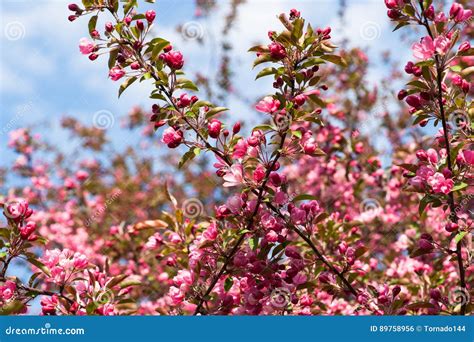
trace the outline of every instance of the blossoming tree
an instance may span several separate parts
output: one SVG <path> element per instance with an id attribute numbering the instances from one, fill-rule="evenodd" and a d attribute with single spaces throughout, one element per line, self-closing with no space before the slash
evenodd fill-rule
<path id="1" fill-rule="evenodd" d="M 3 245 L 0 294 L 4 313 L 25 313 L 31 300 L 41 295 L 42 314 L 311 314 L 468 314 L 472 312 L 471 294 L 474 275 L 472 261 L 472 168 L 474 164 L 471 87 L 474 50 L 469 44 L 472 11 L 455 2 L 447 15 L 428 1 L 385 0 L 389 18 L 397 24 L 396 28 L 418 25 L 427 35 L 412 47 L 414 60 L 407 63 L 405 70 L 412 78 L 397 96 L 409 105 L 394 117 L 383 108 L 383 124 L 393 148 L 391 167 L 384 166 L 370 136 L 363 133 L 361 113 L 370 113 L 377 109 L 377 91 L 366 87 L 367 56 L 360 49 L 338 50 L 331 41 L 331 28 L 315 28 L 294 9 L 279 16 L 282 32 L 268 32 L 268 44 L 251 47 L 259 77 L 273 77 L 273 91 L 258 102 L 254 109 L 262 114 L 262 123 L 243 135 L 240 122 L 224 122 L 226 109 L 191 94 L 199 90 L 193 81 L 184 77 L 185 57 L 163 37 L 149 37 L 155 20 L 155 11 L 137 12 L 137 1 L 126 1 L 122 9 L 117 0 L 91 1 L 69 5 L 71 21 L 90 14 L 88 27 L 91 38 L 81 38 L 79 49 L 92 61 L 107 56 L 110 80 L 121 81 L 119 96 L 135 82 L 152 82 L 154 89 L 149 96 L 156 101 L 149 116 L 153 129 L 161 132 L 161 143 L 183 155 L 177 164 L 202 199 L 216 187 L 223 192 L 207 201 L 208 215 L 194 215 L 188 208 L 191 199 L 176 179 L 161 179 L 144 161 L 132 171 L 125 160 L 136 154 L 118 155 L 108 169 L 93 161 L 83 162 L 78 171 L 58 162 L 60 185 L 54 185 L 43 164 L 34 163 L 33 153 L 40 147 L 28 130 L 15 131 L 10 145 L 23 157 L 15 168 L 36 186 L 22 190 L 23 201 L 14 192 L 5 199 L 4 212 L 8 225 L 0 230 Z M 80 126 L 73 118 L 62 123 L 97 151 L 102 151 L 105 132 Z M 6 272 L 15 259 L 27 260 L 35 272 L 27 283 Z M 200 179 L 211 179 L 217 186 L 197 181 L 190 166 L 202 155 L 212 156 L 215 176 L 205 164 L 198 171 Z M 442 126 L 433 140 L 423 136 L 419 127 Z M 130 117 L 130 124 L 146 121 L 147 114 L 137 109 Z M 97 27 L 98 17 L 109 15 L 103 29 Z M 146 133 L 151 147 L 155 141 L 150 131 Z"/>

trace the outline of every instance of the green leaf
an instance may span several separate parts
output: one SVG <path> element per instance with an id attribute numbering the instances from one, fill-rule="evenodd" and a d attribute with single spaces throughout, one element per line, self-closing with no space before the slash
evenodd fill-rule
<path id="1" fill-rule="evenodd" d="M 421 199 L 418 210 L 420 216 L 422 215 L 424 211 L 427 206 L 432 200 L 432 199 L 428 194 Z"/>
<path id="2" fill-rule="evenodd" d="M 296 137 L 300 139 L 302 138 L 302 132 L 298 130 L 294 130 L 296 131 L 291 131 L 291 134 Z"/>
<path id="3" fill-rule="evenodd" d="M 213 107 L 215 108 L 211 108 L 206 114 L 206 118 L 209 118 L 221 112 L 226 111 L 229 109 L 225 107 Z"/>
<path id="4" fill-rule="evenodd" d="M 118 97 L 120 97 L 123 92 L 124 92 L 126 88 L 132 84 L 137 78 L 138 77 L 134 76 L 129 78 L 124 82 L 123 82 L 119 88 Z"/>
<path id="5" fill-rule="evenodd" d="M 134 279 L 129 279 L 131 280 L 126 280 L 120 283 L 119 285 L 121 289 L 128 288 L 126 287 L 133 286 L 138 286 L 142 285 L 141 281 Z"/>
<path id="6" fill-rule="evenodd" d="M 396 166 L 402 167 L 402 168 L 411 172 L 416 173 L 416 172 L 418 168 L 418 166 L 414 164 L 400 164 Z"/>
<path id="7" fill-rule="evenodd" d="M 314 196 L 309 194 L 302 194 L 293 198 L 293 202 L 295 202 L 305 200 L 314 200 L 318 199 Z"/>
<path id="8" fill-rule="evenodd" d="M 259 45 L 252 47 L 247 51 L 250 52 L 255 52 L 264 53 L 268 53 L 269 51 L 268 47 L 265 45 Z"/>
<path id="9" fill-rule="evenodd" d="M 467 187 L 469 185 L 466 183 L 462 182 L 460 183 L 455 185 L 452 190 L 453 192 L 461 190 Z"/>
<path id="10" fill-rule="evenodd" d="M 432 303 L 426 302 L 416 302 L 418 303 L 413 303 L 406 306 L 405 308 L 409 310 L 413 310 L 426 308 L 431 309 L 429 308 L 434 308 L 434 306 Z"/>
<path id="11" fill-rule="evenodd" d="M 31 258 L 27 258 L 27 261 L 38 268 L 39 269 L 44 273 L 49 276 L 51 276 L 51 274 L 47 266 L 45 265 L 37 259 L 35 258 L 29 257 Z"/>
<path id="12" fill-rule="evenodd" d="M 319 106 L 319 107 L 324 108 L 326 107 L 326 104 L 321 98 L 314 94 L 312 94 L 308 96 L 312 102 L 313 102 Z"/>
<path id="13" fill-rule="evenodd" d="M 88 25 L 89 34 L 91 35 L 92 38 L 92 33 L 96 28 L 97 21 L 98 19 L 98 15 L 94 15 L 96 16 L 92 16 L 89 20 Z"/>
<path id="14" fill-rule="evenodd" d="M 264 124 L 256 126 L 251 130 L 254 131 L 261 130 L 263 131 L 274 130 L 276 129 L 272 126 L 267 124 Z"/>
<path id="15" fill-rule="evenodd" d="M 253 68 L 254 67 L 260 64 L 271 61 L 273 60 L 271 56 L 272 55 L 267 54 L 263 54 L 261 55 L 255 59 L 255 60 L 253 64 Z"/>
<path id="16" fill-rule="evenodd" d="M 0 237 L 2 237 L 6 239 L 7 240 L 11 239 L 10 238 L 11 232 L 11 230 L 7 228 L 0 228 Z"/>
<path id="17" fill-rule="evenodd" d="M 407 82 L 407 86 L 409 86 L 419 88 L 426 90 L 430 88 L 423 82 L 418 80 L 415 80 L 408 83 Z"/>
<path id="18" fill-rule="evenodd" d="M 263 69 L 257 74 L 257 75 L 255 79 L 258 79 L 262 77 L 274 74 L 275 74 L 279 71 L 275 68 L 273 67 L 268 67 Z"/>
<path id="19" fill-rule="evenodd" d="M 227 293 L 230 290 L 233 285 L 233 279 L 232 277 L 227 277 L 225 280 L 224 285 L 224 289 Z"/>
<path id="20" fill-rule="evenodd" d="M 453 66 L 449 67 L 451 71 L 458 73 L 462 71 L 462 67 L 458 65 Z"/>
<path id="21" fill-rule="evenodd" d="M 465 236 L 466 236 L 468 232 L 466 231 L 464 231 L 459 233 L 455 236 L 454 240 L 456 244 L 460 242 L 464 237 Z"/>
<path id="22" fill-rule="evenodd" d="M 158 37 L 151 40 L 149 44 L 152 46 L 153 46 L 152 55 L 152 59 L 155 60 L 158 55 L 166 46 L 170 45 L 170 42 L 162 38 L 160 38 Z"/>
<path id="23" fill-rule="evenodd" d="M 336 55 L 325 55 L 321 56 L 322 59 L 338 65 L 344 67 L 348 66 L 347 65 L 346 61 L 341 57 Z"/>
<path id="24" fill-rule="evenodd" d="M 176 83 L 176 88 L 193 90 L 194 91 L 199 91 L 198 87 L 190 80 L 182 78 L 180 79 L 178 79 Z"/>
<path id="25" fill-rule="evenodd" d="M 119 50 L 119 48 L 115 48 L 117 49 L 112 49 L 109 53 L 108 65 L 109 69 L 113 68 L 115 66 L 116 60 Z"/>
<path id="26" fill-rule="evenodd" d="M 403 27 L 410 24 L 408 23 L 410 22 L 402 22 L 400 23 L 391 31 L 394 32 Z"/>
<path id="27" fill-rule="evenodd" d="M 106 283 L 106 287 L 110 289 L 117 285 L 123 281 L 129 276 L 125 274 L 124 275 L 120 275 L 116 276 L 111 279 Z"/>
<path id="28" fill-rule="evenodd" d="M 253 250 L 255 250 L 258 244 L 258 238 L 257 236 L 253 236 L 249 241 L 249 247 Z"/>
<path id="29" fill-rule="evenodd" d="M 126 15 L 132 8 L 133 7 L 137 7 L 137 1 L 135 0 L 128 0 L 124 5 L 124 14 Z"/>
<path id="30" fill-rule="evenodd" d="M 293 21 L 293 27 L 291 35 L 294 41 L 297 42 L 302 36 L 303 32 L 304 20 L 300 18 Z"/>
<path id="31" fill-rule="evenodd" d="M 24 305 L 21 301 L 17 300 L 13 300 L 3 305 L 0 309 L 0 315 L 10 315 L 15 314 L 20 312 Z"/>
<path id="32" fill-rule="evenodd" d="M 284 250 L 289 243 L 290 242 L 283 242 L 285 243 L 281 243 L 272 249 L 271 257 L 272 259 L 282 251 Z"/>
<path id="33" fill-rule="evenodd" d="M 178 167 L 178 168 L 182 168 L 187 162 L 195 158 L 196 156 L 194 149 L 190 149 L 184 154 L 179 162 Z"/>

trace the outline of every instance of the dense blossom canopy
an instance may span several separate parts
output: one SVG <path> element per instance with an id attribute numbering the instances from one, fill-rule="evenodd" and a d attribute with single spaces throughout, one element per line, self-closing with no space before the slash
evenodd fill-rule
<path id="1" fill-rule="evenodd" d="M 119 95 L 135 82 L 152 82 L 154 89 L 149 96 L 156 102 L 149 112 L 135 107 L 129 114 L 125 128 L 141 127 L 144 143 L 111 155 L 105 129 L 85 126 L 75 119 L 66 117 L 62 123 L 93 154 L 71 164 L 64 154 L 28 128 L 11 131 L 9 145 L 19 156 L 9 170 L 26 181 L 23 188 L 13 188 L 1 199 L 5 219 L 0 230 L 0 305 L 4 314 L 28 313 L 33 299 L 39 298 L 43 315 L 123 315 L 132 314 L 337 315 L 472 314 L 474 272 L 472 249 L 473 216 L 474 108 L 472 104 L 474 60 L 472 10 L 454 2 L 446 12 L 431 1 L 384 0 L 396 29 L 410 30 L 416 25 L 420 36 L 412 46 L 413 59 L 404 66 L 409 82 L 397 93 L 387 85 L 385 93 L 367 83 L 368 57 L 361 49 L 337 47 L 331 42 L 331 28 L 319 28 L 305 21 L 297 9 L 278 16 L 283 30 L 268 33 L 267 43 L 249 48 L 259 69 L 257 77 L 273 77 L 273 90 L 252 107 L 263 122 L 244 134 L 234 115 L 226 115 L 228 109 L 196 96 L 197 84 L 183 76 L 187 58 L 163 37 L 149 37 L 157 15 L 152 9 L 140 14 L 135 1 L 126 1 L 122 9 L 118 0 L 91 0 L 69 5 L 70 21 L 89 15 L 90 38 L 81 38 L 78 49 L 91 60 L 108 58 L 110 80 L 120 82 Z M 375 114 L 391 146 L 390 161 L 374 147 L 376 137 L 365 131 Z M 154 170 L 152 160 L 139 153 L 143 148 L 152 150 L 157 144 L 170 148 L 169 155 L 159 155 L 163 162 L 178 168 L 170 173 Z M 30 267 L 33 275 L 26 281 L 15 275 L 15 267 Z M 104 16 L 108 21 L 99 29 L 98 18 Z M 402 77 L 397 70 L 385 79 Z M 394 108 L 380 104 L 398 100 Z M 438 130 L 430 137 L 430 127 Z"/>

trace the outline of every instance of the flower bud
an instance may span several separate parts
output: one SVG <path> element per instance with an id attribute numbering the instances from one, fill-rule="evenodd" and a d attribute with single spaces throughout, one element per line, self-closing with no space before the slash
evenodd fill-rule
<path id="1" fill-rule="evenodd" d="M 431 289 L 429 292 L 430 297 L 435 300 L 438 301 L 442 298 L 442 297 L 441 293 L 439 289 Z"/>
<path id="2" fill-rule="evenodd" d="M 460 45 L 458 51 L 460 52 L 464 52 L 468 51 L 471 47 L 470 43 L 468 42 L 470 41 L 466 41 L 461 44 Z"/>
<path id="3" fill-rule="evenodd" d="M 110 33 L 111 32 L 114 30 L 114 26 L 111 22 L 107 22 L 105 25 L 105 30 Z"/>
<path id="4" fill-rule="evenodd" d="M 79 6 L 76 4 L 72 3 L 68 5 L 68 8 L 71 12 L 72 11 L 76 12 L 80 10 Z"/>
<path id="5" fill-rule="evenodd" d="M 394 20 L 399 18 L 401 15 L 400 11 L 395 9 L 390 9 L 387 11 L 387 15 L 389 18 Z"/>
<path id="6" fill-rule="evenodd" d="M 400 90 L 397 97 L 398 97 L 398 101 L 399 99 L 400 101 L 404 99 L 407 95 L 408 97 L 408 93 L 405 89 L 401 89 L 403 90 Z"/>
<path id="7" fill-rule="evenodd" d="M 451 233 L 457 231 L 459 229 L 459 225 L 453 222 L 448 222 L 448 223 L 445 227 L 445 229 L 446 231 Z"/>
<path id="8" fill-rule="evenodd" d="M 428 156 L 426 151 L 422 150 L 418 150 L 416 153 L 417 158 L 421 161 L 426 161 L 428 160 Z"/>
<path id="9" fill-rule="evenodd" d="M 392 295 L 394 299 L 401 291 L 400 285 L 399 287 L 398 285 L 396 286 L 392 289 Z"/>
<path id="10" fill-rule="evenodd" d="M 271 172 L 269 177 L 272 184 L 278 187 L 279 186 L 282 184 L 282 180 L 280 176 L 277 172 Z"/>
<path id="11" fill-rule="evenodd" d="M 233 134 L 236 134 L 240 132 L 241 126 L 240 122 L 236 122 L 233 127 Z"/>
<path id="12" fill-rule="evenodd" d="M 410 61 L 408 62 L 406 63 L 408 64 L 406 64 L 404 69 L 407 74 L 412 74 L 413 72 L 414 63 Z"/>
<path id="13" fill-rule="evenodd" d="M 156 16 L 156 12 L 153 10 L 148 10 L 147 12 L 146 10 L 145 17 L 149 24 L 151 24 L 154 20 Z"/>
<path id="14" fill-rule="evenodd" d="M 421 108 L 421 104 L 420 97 L 416 95 L 408 95 L 405 100 L 407 104 L 416 109 L 417 109 Z"/>
<path id="15" fill-rule="evenodd" d="M 425 16 L 429 19 L 434 21 L 435 13 L 433 5 L 430 5 L 424 12 Z"/>
<path id="16" fill-rule="evenodd" d="M 208 124 L 208 132 L 210 137 L 214 138 L 218 138 L 219 134 L 220 136 L 221 128 L 221 123 L 220 121 L 216 119 L 212 119 Z"/>
<path id="17" fill-rule="evenodd" d="M 418 241 L 418 248 L 421 250 L 426 251 L 430 251 L 434 248 L 431 242 L 425 239 L 421 239 L 419 240 Z"/>

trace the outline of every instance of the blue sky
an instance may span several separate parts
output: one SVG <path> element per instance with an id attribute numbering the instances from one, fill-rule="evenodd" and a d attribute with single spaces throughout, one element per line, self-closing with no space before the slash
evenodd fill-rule
<path id="1" fill-rule="evenodd" d="M 74 152 L 79 144 L 68 140 L 67 134 L 59 128 L 59 118 L 66 114 L 78 118 L 86 124 L 91 124 L 95 112 L 103 110 L 111 112 L 115 120 L 114 126 L 110 128 L 114 143 L 119 147 L 124 137 L 117 134 L 120 120 L 133 105 L 150 106 L 149 85 L 131 86 L 121 98 L 117 99 L 118 84 L 107 79 L 106 58 L 91 62 L 78 51 L 78 42 L 81 37 L 87 37 L 87 21 L 83 18 L 71 23 L 67 19 L 68 13 L 67 4 L 71 1 L 55 0 L 1 0 L 0 22 L 2 30 L 0 48 L 0 111 L 0 167 L 10 162 L 14 156 L 6 150 L 9 130 L 34 124 L 38 126 L 38 131 L 50 141 L 58 143 L 67 151 Z M 364 47 L 373 61 L 370 78 L 374 84 L 378 82 L 386 68 L 381 62 L 380 53 L 385 50 L 391 50 L 397 59 L 403 62 L 410 58 L 409 49 L 401 45 L 398 34 L 391 33 L 391 25 L 386 16 L 386 9 L 382 0 L 348 0 L 345 21 L 342 26 L 337 16 L 338 1 L 325 0 L 313 1 L 289 1 L 249 0 L 239 8 L 238 21 L 229 36 L 234 45 L 233 67 L 235 74 L 235 87 L 239 88 L 244 98 L 253 100 L 271 90 L 270 83 L 266 80 L 253 81 L 257 71 L 250 69 L 254 56 L 246 52 L 249 47 L 265 40 L 268 29 L 280 29 L 276 15 L 295 7 L 316 27 L 331 26 L 333 39 L 336 43 L 344 37 L 349 39 L 351 45 Z M 196 18 L 194 0 L 157 0 L 154 5 L 142 5 L 141 9 L 154 8 L 157 13 L 155 33 L 170 40 L 187 57 L 185 69 L 191 79 L 196 71 L 209 75 L 214 75 L 220 58 L 215 53 L 216 40 L 224 22 L 223 17 L 228 11 L 230 1 L 218 1 L 218 7 L 208 18 Z M 245 120 L 252 124 L 262 119 L 238 99 L 231 97 L 227 105 L 231 110 L 232 121 Z M 181 23 L 199 24 L 205 46 L 199 45 L 196 41 L 184 40 L 182 34 L 175 28 Z"/>

